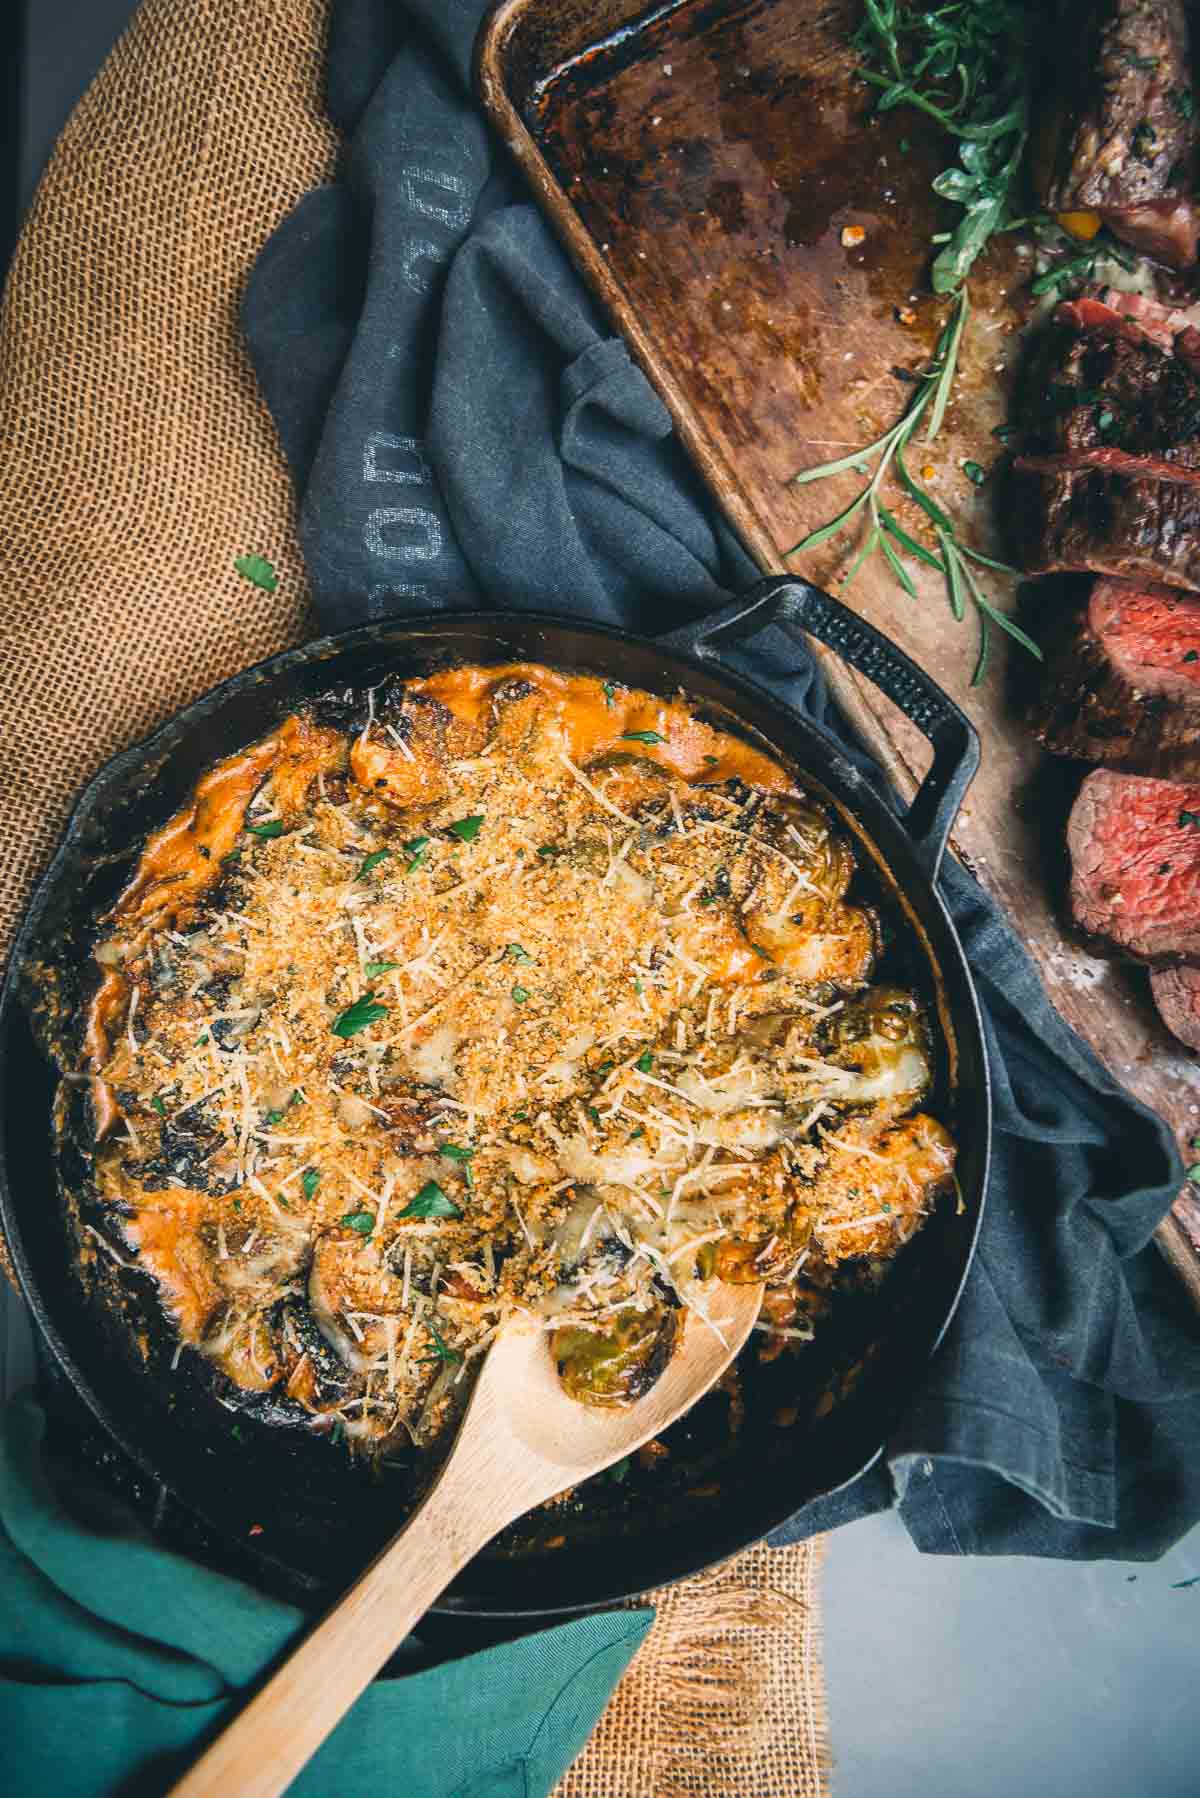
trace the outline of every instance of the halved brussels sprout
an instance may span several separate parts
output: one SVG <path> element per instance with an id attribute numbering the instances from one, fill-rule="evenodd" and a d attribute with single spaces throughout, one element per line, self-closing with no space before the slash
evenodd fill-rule
<path id="1" fill-rule="evenodd" d="M 845 1092 L 845 1102 L 852 1104 L 882 1104 L 897 1113 L 915 1108 L 927 1091 L 931 1077 L 928 1028 L 921 1007 L 914 995 L 901 989 L 880 986 L 851 1001 L 825 1024 L 822 1038 L 829 1060 L 861 1077 Z"/>
<path id="2" fill-rule="evenodd" d="M 606 1331 L 590 1330 L 569 1323 L 552 1332 L 550 1347 L 564 1388 L 572 1399 L 597 1406 L 616 1407 L 630 1404 L 652 1386 L 661 1375 L 671 1355 L 676 1333 L 676 1313 L 661 1304 L 645 1311 L 630 1307 L 618 1312 Z"/>

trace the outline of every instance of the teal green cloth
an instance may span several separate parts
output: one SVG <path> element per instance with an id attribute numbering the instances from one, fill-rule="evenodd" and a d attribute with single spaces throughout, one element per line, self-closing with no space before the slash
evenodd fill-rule
<path id="1" fill-rule="evenodd" d="M 302 1613 L 158 1546 L 123 1507 L 99 1491 L 73 1488 L 64 1504 L 43 1463 L 44 1415 L 31 1396 L 19 1395 L 0 1417 L 0 1791 L 60 1798 L 161 1793 L 179 1776 L 192 1745 L 235 1705 L 268 1664 L 303 1631 Z M 346 1798 L 366 1791 L 422 1798 L 529 1798 L 549 1792 L 582 1747 L 654 1617 L 649 1609 L 594 1614 L 435 1668 L 371 1686 L 291 1788 L 312 1798 Z"/>

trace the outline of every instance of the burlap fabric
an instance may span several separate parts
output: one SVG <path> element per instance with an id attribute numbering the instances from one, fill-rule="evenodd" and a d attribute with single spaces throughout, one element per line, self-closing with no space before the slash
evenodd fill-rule
<path id="1" fill-rule="evenodd" d="M 237 301 L 258 248 L 303 192 L 331 175 L 338 142 L 320 104 L 326 0 L 146 0 L 68 123 L 41 184 L 9 274 L 0 322 L 0 953 L 80 786 L 100 763 L 234 670 L 302 638 L 310 624 L 303 566 L 294 532 L 288 474 L 238 332 Z M 588 1747 L 558 1789 L 561 1798 L 815 1798 L 825 1790 L 826 1732 L 815 1588 L 818 1550 L 810 1544 L 784 1551 L 753 1550 L 719 1570 L 658 1594 L 659 1618 Z M 233 557 L 250 550 L 269 555 L 281 578 L 272 596 L 235 574 Z"/>

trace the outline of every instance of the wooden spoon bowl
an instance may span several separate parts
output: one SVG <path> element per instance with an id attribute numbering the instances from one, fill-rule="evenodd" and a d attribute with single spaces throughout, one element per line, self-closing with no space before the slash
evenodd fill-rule
<path id="1" fill-rule="evenodd" d="M 758 1318 L 762 1287 L 713 1285 L 709 1302 L 715 1329 L 689 1311 L 680 1344 L 653 1388 L 627 1408 L 602 1409 L 571 1400 L 558 1380 L 545 1332 L 529 1319 L 515 1318 L 497 1338 L 487 1355 L 452 1451 L 432 1489 L 408 1523 L 173 1789 L 178 1798 L 272 1798 L 290 1783 L 430 1605 L 474 1555 L 508 1523 L 550 1497 L 615 1463 L 664 1430 L 707 1392 L 740 1351 Z"/>

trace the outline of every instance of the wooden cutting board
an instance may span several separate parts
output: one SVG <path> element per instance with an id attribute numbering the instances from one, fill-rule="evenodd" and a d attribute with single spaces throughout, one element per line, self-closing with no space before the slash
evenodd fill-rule
<path id="1" fill-rule="evenodd" d="M 926 289 L 930 234 L 942 223 L 929 182 L 949 158 L 942 135 L 910 110 L 879 118 L 849 43 L 861 0 L 678 0 L 647 12 L 631 0 L 505 0 L 480 43 L 479 74 L 486 105 L 577 261 L 669 406 L 681 438 L 763 570 L 794 570 L 837 593 L 912 655 L 973 718 L 984 747 L 983 763 L 953 838 L 959 854 L 1009 914 L 1037 961 L 1053 1002 L 1125 1085 L 1172 1123 L 1185 1149 L 1200 1131 L 1200 1059 L 1182 1050 L 1157 1019 L 1144 971 L 1099 959 L 1075 936 L 1065 910 L 1065 818 L 1084 769 L 1043 756 L 1020 719 L 1033 664 L 998 631 L 985 683 L 970 685 L 979 647 L 976 620 L 954 621 L 939 575 L 914 563 L 915 601 L 876 555 L 846 584 L 858 529 L 797 557 L 788 548 L 855 498 L 863 479 L 854 473 L 798 488 L 792 475 L 868 443 L 899 418 L 947 312 Z M 1004 419 L 1032 313 L 1030 244 L 1017 236 L 996 243 L 976 267 L 954 401 L 937 443 L 909 457 L 967 540 L 991 555 L 1003 554 L 1005 491 L 1002 444 L 992 433 Z M 926 745 L 895 709 L 855 673 L 826 655 L 827 674 L 840 700 L 902 790 L 912 791 L 927 763 Z M 1200 1188 L 1187 1187 L 1159 1234 L 1160 1244 L 1200 1302 Z M 987 578 L 991 600 L 1026 617 L 1065 599 L 1058 585 Z M 920 512 L 888 495 L 905 527 L 924 537 Z M 980 488 L 962 470 L 968 460 L 989 471 Z"/>

